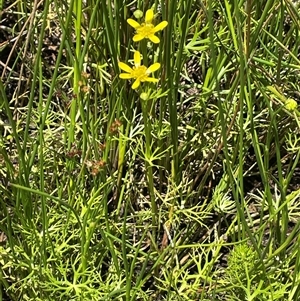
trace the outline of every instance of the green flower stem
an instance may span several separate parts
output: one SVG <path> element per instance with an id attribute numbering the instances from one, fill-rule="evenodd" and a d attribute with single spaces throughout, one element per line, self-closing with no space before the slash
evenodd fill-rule
<path id="1" fill-rule="evenodd" d="M 157 216 L 158 214 L 157 205 L 155 201 L 154 187 L 153 174 L 153 170 L 151 162 L 152 149 L 151 148 L 152 143 L 151 128 L 151 121 L 148 114 L 147 106 L 148 102 L 141 100 L 141 104 L 144 122 L 145 140 L 146 138 L 145 160 L 146 173 L 148 182 L 148 187 L 150 195 L 151 204 L 152 216 L 152 235 L 154 240 L 151 241 L 156 241 Z M 153 247 L 156 249 L 156 246 Z"/>
<path id="2" fill-rule="evenodd" d="M 146 40 L 142 40 L 140 43 L 141 53 L 142 53 L 143 65 L 144 65 L 148 67 L 149 67 L 148 64 L 148 60 L 149 52 L 147 50 L 147 42 Z"/>
<path id="3" fill-rule="evenodd" d="M 72 101 L 70 111 L 70 123 L 68 144 L 68 148 L 70 149 L 75 139 L 74 134 L 75 133 L 76 117 L 78 103 L 81 103 L 81 96 L 79 92 L 79 86 L 78 84 L 81 77 L 81 66 L 79 66 L 79 59 L 81 55 L 81 30 L 82 8 L 82 1 L 75 1 L 73 9 L 74 13 L 76 16 L 75 24 L 76 46 L 74 58 L 74 70 L 73 89 L 74 95 L 76 95 Z"/>

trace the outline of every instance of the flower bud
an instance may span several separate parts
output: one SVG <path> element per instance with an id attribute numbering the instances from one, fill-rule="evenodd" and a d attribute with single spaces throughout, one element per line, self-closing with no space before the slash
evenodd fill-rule
<path id="1" fill-rule="evenodd" d="M 297 107 L 297 103 L 294 99 L 290 98 L 286 100 L 284 104 L 285 108 L 290 111 L 294 111 Z"/>
<path id="2" fill-rule="evenodd" d="M 133 13 L 135 18 L 138 19 L 142 18 L 143 16 L 143 12 L 141 10 L 137 10 Z"/>
<path id="3" fill-rule="evenodd" d="M 148 94 L 144 92 L 140 94 L 140 98 L 145 101 L 148 100 Z"/>

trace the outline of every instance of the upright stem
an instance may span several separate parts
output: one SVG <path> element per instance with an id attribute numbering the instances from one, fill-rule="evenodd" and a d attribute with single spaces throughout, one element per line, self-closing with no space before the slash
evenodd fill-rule
<path id="1" fill-rule="evenodd" d="M 157 217 L 158 210 L 157 212 L 157 205 L 155 201 L 154 185 L 153 176 L 153 170 L 151 162 L 152 153 L 151 144 L 152 146 L 151 127 L 151 121 L 148 114 L 147 107 L 147 102 L 143 100 L 141 100 L 141 104 L 144 122 L 144 127 L 146 143 L 145 150 L 145 163 L 147 179 L 148 183 L 148 187 L 150 195 L 151 204 L 152 216 L 152 235 L 155 242 L 156 240 Z"/>

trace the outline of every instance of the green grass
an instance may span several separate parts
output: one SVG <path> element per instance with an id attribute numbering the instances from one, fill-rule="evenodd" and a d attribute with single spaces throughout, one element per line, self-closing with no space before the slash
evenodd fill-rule
<path id="1" fill-rule="evenodd" d="M 299 30 L 300 4 L 293 0 L 243 1 L 188 0 L 172 1 L 109 1 L 97 0 L 77 1 L 18 1 L 1 2 L 0 74 L 0 300 L 181 300 L 299 300 L 300 264 L 299 250 L 300 204 L 299 200 L 300 116 L 296 106 L 299 95 Z M 138 89 L 131 89 L 133 81 L 120 79 L 119 61 L 132 66 L 134 50 L 141 51 L 144 66 L 159 62 L 161 67 L 150 76 L 160 79 L 158 83 L 142 82 Z M 168 26 L 155 34 L 161 39 L 157 45 L 145 40 L 133 42 L 134 30 L 126 21 L 129 17 L 142 23 L 144 19 L 136 19 L 136 9 L 144 13 L 151 8 L 155 11 L 154 24 L 167 20 Z"/>

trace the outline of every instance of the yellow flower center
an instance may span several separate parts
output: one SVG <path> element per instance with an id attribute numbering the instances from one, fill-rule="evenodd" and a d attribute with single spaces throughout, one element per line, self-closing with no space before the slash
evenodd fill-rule
<path id="1" fill-rule="evenodd" d="M 147 37 L 154 34 L 155 33 L 154 29 L 154 25 L 150 23 L 142 23 L 140 27 L 136 29 L 137 33 L 138 34 L 143 35 L 141 36 Z"/>
<path id="2" fill-rule="evenodd" d="M 141 81 L 146 81 L 144 80 L 148 78 L 147 69 L 147 67 L 145 66 L 141 66 L 137 67 L 133 67 L 132 77 L 133 76 L 135 78 L 140 80 Z"/>

